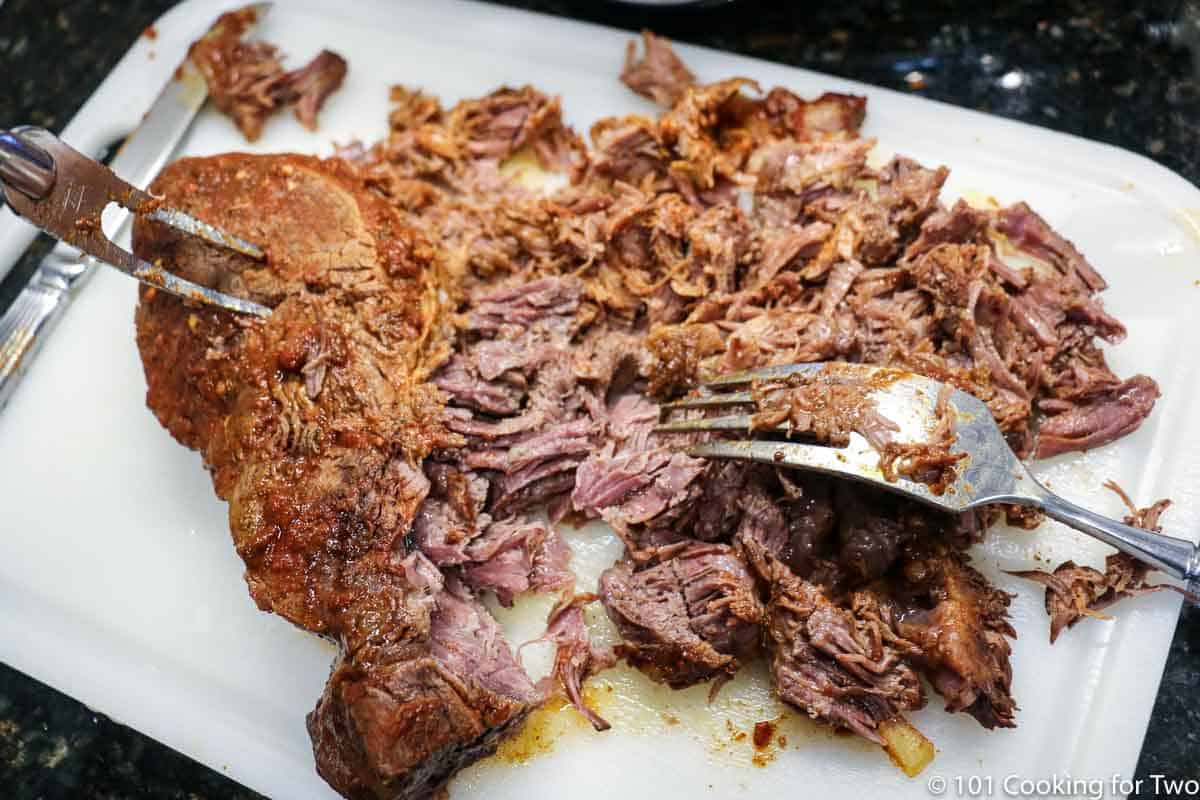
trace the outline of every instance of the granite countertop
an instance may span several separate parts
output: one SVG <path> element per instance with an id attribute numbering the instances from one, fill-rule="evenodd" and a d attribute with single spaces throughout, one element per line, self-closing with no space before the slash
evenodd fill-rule
<path id="1" fill-rule="evenodd" d="M 839 75 L 1013 118 L 1117 145 L 1148 156 L 1196 183 L 1200 179 L 1200 4 L 1194 0 L 1142 3 L 1138 9 L 1120 1 L 1047 3 L 1000 0 L 994 3 L 954 2 L 779 3 L 744 0 L 670 12 L 642 9 L 605 0 L 512 0 L 509 5 L 634 29 L 646 27 L 673 38 Z M 0 794 L 13 800 L 40 798 L 252 798 L 257 794 L 0 663 Z M 0 128 L 27 122 L 60 130 L 137 36 L 173 3 L 160 0 L 0 0 Z M 1186 608 L 1180 619 L 1137 770 L 1137 778 L 1155 774 L 1200 779 L 1200 610 Z M 0 293 L 11 293 L 15 278 Z"/>

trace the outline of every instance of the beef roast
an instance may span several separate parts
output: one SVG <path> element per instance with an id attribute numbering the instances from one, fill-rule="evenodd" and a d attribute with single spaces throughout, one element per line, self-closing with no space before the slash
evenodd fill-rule
<path id="1" fill-rule="evenodd" d="M 1151 412 L 1159 389 L 1147 376 L 1122 379 L 1108 367 L 1100 342 L 1117 343 L 1126 331 L 1098 299 L 1105 282 L 1077 249 L 1023 203 L 1000 209 L 940 203 L 947 172 L 898 156 L 878 167 L 860 134 L 866 99 L 831 93 L 810 100 L 739 77 L 701 86 L 664 41 L 647 34 L 641 60 L 632 49 L 623 80 L 667 108 L 658 118 L 603 118 L 592 127 L 592 150 L 562 121 L 560 101 L 531 87 L 503 88 L 447 107 L 420 91 L 394 86 L 388 135 L 375 145 L 339 148 L 340 159 L 230 155 L 176 162 L 153 185 L 169 202 L 266 248 L 265 263 L 206 246 L 144 219 L 135 224 L 135 250 L 199 282 L 273 307 L 269 320 L 245 319 L 142 288 L 136 323 L 152 412 L 181 443 L 201 451 L 219 496 L 229 501 L 232 535 L 258 606 L 339 643 L 339 659 L 309 725 L 319 772 L 349 798 L 412 798 L 434 793 L 458 769 L 493 750 L 557 684 L 599 730 L 606 723 L 584 705 L 583 680 L 619 656 L 673 687 L 711 680 L 714 690 L 765 648 L 778 695 L 813 717 L 879 742 L 878 724 L 925 702 L 917 674 L 924 673 L 951 711 L 966 711 L 988 728 L 1014 725 L 1007 597 L 970 566 L 964 553 L 1000 511 L 947 516 L 864 487 L 757 465 L 696 461 L 653 433 L 658 401 L 678 398 L 721 371 L 795 362 L 854 361 L 903 367 L 977 395 L 1022 458 L 1097 447 L 1134 431 Z M 887 470 L 936 485 L 950 468 L 951 414 L 921 447 L 889 442 L 890 426 L 851 385 L 759 385 L 763 423 L 836 444 L 855 431 L 875 441 Z M 325 53 L 304 69 L 285 73 L 273 47 L 228 39 L 196 44 L 215 101 L 252 137 L 267 114 L 289 102 L 307 124 L 344 73 L 344 61 Z M 569 514 L 608 519 L 628 545 L 625 558 L 602 575 L 599 598 L 624 639 L 614 653 L 591 644 L 563 542 L 551 524 Z M 525 591 L 562 592 L 543 637 L 557 646 L 553 678 L 533 687 L 479 600 L 487 592 L 506 604 Z M 1048 609 L 1060 619 L 1148 587 L 1135 564 L 1109 572 L 1047 575 Z M 530 155 L 565 186 L 540 188 L 517 168 Z"/>
<path id="2" fill-rule="evenodd" d="M 252 595 L 260 607 L 339 642 L 342 655 L 310 723 L 319 771 L 346 796 L 424 797 L 462 766 L 491 751 L 536 703 L 536 694 L 501 638 L 495 623 L 461 585 L 449 582 L 419 553 L 406 554 L 406 537 L 432 485 L 414 465 L 434 449 L 462 441 L 443 426 L 440 397 L 426 379 L 448 356 L 449 325 L 433 284 L 432 250 L 383 201 L 365 191 L 338 163 L 293 156 L 228 155 L 174 162 L 152 185 L 176 205 L 249 240 L 272 243 L 265 265 L 212 249 L 143 219 L 135 227 L 135 248 L 144 258 L 168 260 L 184 276 L 274 305 L 269 320 L 248 321 L 144 287 L 136 319 L 151 408 L 176 439 L 202 452 L 219 495 L 229 500 L 231 528 Z M 312 363 L 320 361 L 322 377 L 314 387 Z"/>

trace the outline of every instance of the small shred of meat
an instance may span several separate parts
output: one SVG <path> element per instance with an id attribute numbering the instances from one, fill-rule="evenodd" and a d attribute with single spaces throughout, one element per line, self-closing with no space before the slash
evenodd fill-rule
<path id="1" fill-rule="evenodd" d="M 582 609 L 597 599 L 596 595 L 566 592 L 550 612 L 546 632 L 537 641 L 549 641 L 555 643 L 556 651 L 554 665 L 548 682 L 559 684 L 574 707 L 586 718 L 596 731 L 606 731 L 612 726 L 585 703 L 582 692 L 583 683 L 591 675 L 608 668 L 616 663 L 616 656 L 611 648 L 597 648 L 591 643 Z"/>
<path id="2" fill-rule="evenodd" d="M 620 80 L 633 91 L 667 108 L 672 107 L 695 81 L 695 76 L 675 54 L 669 41 L 656 36 L 647 29 L 641 33 L 644 50 L 642 57 L 638 59 L 636 41 L 628 42 L 624 66 L 620 74 Z"/>
<path id="3" fill-rule="evenodd" d="M 681 453 L 672 443 L 662 440 L 651 431 L 658 419 L 658 406 L 639 395 L 626 394 L 617 399 L 607 410 L 605 419 L 608 442 L 579 466 L 571 499 L 574 509 L 590 517 L 602 517 L 618 528 L 645 522 L 659 516 L 687 496 L 688 487 L 699 478 L 705 467 L 704 462 Z"/>
<path id="4" fill-rule="evenodd" d="M 953 388 L 943 384 L 935 403 L 934 413 L 937 420 L 928 441 L 911 443 L 889 442 L 884 445 L 880 460 L 880 469 L 886 480 L 893 481 L 900 475 L 928 485 L 934 494 L 943 494 L 956 477 L 956 465 L 969 455 L 965 452 L 950 452 L 955 442 L 956 415 L 949 401 Z"/>
<path id="5" fill-rule="evenodd" d="M 1050 642 L 1054 644 L 1061 632 L 1087 617 L 1111 619 L 1102 611 L 1120 600 L 1166 589 L 1187 595 L 1181 588 L 1168 584 L 1148 584 L 1147 577 L 1154 568 L 1128 554 L 1117 552 L 1107 556 L 1104 572 L 1067 560 L 1049 573 L 1038 570 L 1016 571 L 1011 574 L 1037 582 L 1046 587 L 1045 605 L 1050 621 Z M 1153 532 L 1161 532 L 1160 515 L 1172 504 L 1169 499 L 1161 499 L 1146 508 L 1137 508 L 1121 487 L 1109 480 L 1104 486 L 1117 493 L 1129 510 L 1123 521 L 1129 525 Z"/>
<path id="6" fill-rule="evenodd" d="M 763 103 L 764 110 L 768 116 L 784 121 L 789 132 L 797 139 L 817 138 L 830 134 L 856 134 L 864 121 L 866 110 L 866 97 L 827 92 L 808 102 L 782 87 L 776 87 L 769 92 Z"/>
<path id="7" fill-rule="evenodd" d="M 1046 458 L 1066 452 L 1091 449 L 1108 443 L 1135 431 L 1150 413 L 1160 393 L 1156 383 L 1146 376 L 1137 375 L 1124 382 L 1113 391 L 1092 400 L 1070 407 L 1064 411 L 1044 418 L 1038 430 L 1037 458 Z"/>
<path id="8" fill-rule="evenodd" d="M 298 120 L 308 129 L 316 130 L 318 113 L 328 97 L 342 85 L 349 68 L 345 59 L 330 50 L 322 50 L 306 66 L 290 71 L 284 70 L 277 47 L 262 41 L 242 41 L 242 36 L 255 20 L 254 9 L 245 9 L 224 14 L 210 33 L 191 45 L 188 57 L 204 77 L 210 97 L 218 110 L 231 117 L 245 138 L 252 142 L 259 138 L 267 117 L 291 105 Z"/>
<path id="9" fill-rule="evenodd" d="M 347 62 L 338 54 L 328 50 L 322 50 L 304 67 L 287 73 L 282 81 L 287 87 L 287 94 L 280 93 L 281 101 L 294 106 L 294 113 L 302 125 L 311 131 L 317 130 L 317 117 L 327 98 L 341 87 L 348 70 Z"/>
<path id="10" fill-rule="evenodd" d="M 1049 224 L 1026 204 L 1022 202 L 1003 210 L 998 218 L 997 228 L 1019 246 L 1050 261 L 1062 274 L 1070 280 L 1079 282 L 1092 292 L 1106 288 L 1107 284 L 1072 243 L 1052 230 Z"/>
<path id="11" fill-rule="evenodd" d="M 1158 500 L 1149 506 L 1140 508 L 1135 505 L 1127 493 L 1114 480 L 1108 480 L 1103 485 L 1118 496 L 1129 512 L 1123 519 L 1125 524 L 1145 530 L 1161 534 L 1162 528 L 1160 521 L 1161 516 L 1172 503 L 1171 499 L 1163 498 Z"/>

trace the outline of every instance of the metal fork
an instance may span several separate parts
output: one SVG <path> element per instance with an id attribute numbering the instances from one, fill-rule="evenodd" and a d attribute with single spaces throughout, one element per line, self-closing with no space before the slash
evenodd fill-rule
<path id="1" fill-rule="evenodd" d="M 887 367 L 833 362 L 777 366 L 725 375 L 706 383 L 698 396 L 662 406 L 666 417 L 683 410 L 693 418 L 661 422 L 655 430 L 663 433 L 774 435 L 776 440 L 708 438 L 685 446 L 687 454 L 702 458 L 747 460 L 850 478 L 895 492 L 946 512 L 956 513 L 995 503 L 1034 507 L 1045 512 L 1047 516 L 1125 552 L 1186 583 L 1185 589 L 1194 596 L 1200 589 L 1200 548 L 1189 541 L 1133 527 L 1089 511 L 1053 493 L 1037 481 L 1011 450 L 985 403 L 971 395 L 930 378 Z M 786 440 L 787 430 L 778 427 L 765 430 L 754 425 L 752 384 L 807 377 L 864 386 L 878 413 L 896 426 L 892 441 L 903 443 L 927 442 L 937 423 L 940 397 L 943 413 L 955 414 L 951 452 L 966 454 L 953 467 L 954 479 L 935 487 L 899 474 L 886 479 L 880 466 L 881 453 L 856 431 L 849 434 L 849 443 L 843 448 Z M 695 418 L 698 410 L 729 409 L 740 413 Z"/>
<path id="2" fill-rule="evenodd" d="M 270 308 L 205 287 L 177 276 L 160 265 L 147 263 L 113 243 L 103 232 L 100 215 L 111 202 L 214 245 L 229 249 L 260 261 L 266 257 L 261 248 L 175 209 L 165 207 L 159 200 L 124 181 L 105 166 L 76 151 L 48 131 L 34 127 L 20 127 L 10 131 L 0 130 L 0 194 L 13 211 L 44 231 L 144 283 L 197 302 L 262 317 L 270 315 Z"/>

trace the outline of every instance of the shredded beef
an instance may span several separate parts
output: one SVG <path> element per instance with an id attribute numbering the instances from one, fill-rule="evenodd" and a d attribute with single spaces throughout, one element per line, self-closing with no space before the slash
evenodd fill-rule
<path id="1" fill-rule="evenodd" d="M 644 670 L 652 678 L 678 689 L 716 677 L 715 692 L 757 649 L 762 610 L 752 578 L 734 551 L 727 546 L 687 542 L 665 548 L 658 564 L 638 570 L 631 561 L 621 562 L 607 570 L 600 579 L 600 594 L 607 612 L 624 637 L 616 652 L 620 657 Z"/>
<path id="2" fill-rule="evenodd" d="M 1154 381 L 1144 375 L 1137 375 L 1122 383 L 1110 392 L 1085 402 L 1069 406 L 1060 412 L 1044 418 L 1039 426 L 1036 456 L 1042 458 L 1076 450 L 1089 449 L 1115 440 L 1136 430 L 1149 413 L 1160 393 Z"/>
<path id="3" fill-rule="evenodd" d="M 916 481 L 926 483 L 935 494 L 942 494 L 956 477 L 955 466 L 970 455 L 965 451 L 951 452 L 951 447 L 955 441 L 956 416 L 952 411 L 949 401 L 952 388 L 943 384 L 935 401 L 934 412 L 936 421 L 934 429 L 925 441 L 908 443 L 890 441 L 883 446 L 880 461 L 880 469 L 885 478 L 894 481 L 899 474 Z"/>
<path id="4" fill-rule="evenodd" d="M 241 36 L 254 21 L 256 12 L 252 9 L 242 9 L 222 16 L 212 32 L 194 43 L 189 50 L 189 58 L 205 79 L 210 97 L 218 110 L 230 116 L 248 141 L 257 141 L 268 116 L 291 105 L 297 118 L 309 130 L 316 130 L 318 113 L 328 96 L 340 88 L 348 69 L 347 62 L 340 55 L 324 49 L 304 67 L 289 71 L 284 70 L 277 48 L 262 41 L 242 42 Z"/>
<path id="5" fill-rule="evenodd" d="M 947 711 L 966 711 L 987 728 L 1015 726 L 1016 705 L 1011 695 L 1011 647 L 1005 637 L 1016 637 L 1006 615 L 1011 596 L 989 585 L 982 575 L 966 563 L 964 555 L 932 542 L 918 545 L 900 567 L 897 594 L 906 603 L 896 631 L 919 648 L 914 660 L 928 676 L 935 690 L 944 697 Z"/>
<path id="6" fill-rule="evenodd" d="M 860 138 L 866 98 L 831 93 L 810 100 L 739 77 L 701 86 L 662 40 L 645 35 L 645 56 L 628 58 L 623 80 L 667 108 L 658 118 L 603 118 L 592 127 L 590 150 L 562 119 L 560 101 L 530 87 L 504 88 L 444 109 L 435 97 L 397 86 L 384 140 L 341 148 L 337 160 L 229 155 L 176 162 L 153 185 L 175 205 L 269 249 L 265 264 L 211 249 L 140 219 L 133 238 L 140 257 L 170 262 L 188 278 L 273 306 L 270 320 L 244 320 L 143 288 L 136 321 L 151 410 L 182 444 L 200 450 L 223 499 L 252 596 L 259 606 L 339 643 L 338 663 L 308 724 L 319 772 L 346 797 L 425 797 L 513 732 L 557 684 L 599 731 L 607 724 L 583 703 L 582 681 L 618 656 L 673 687 L 711 680 L 713 691 L 765 648 L 779 696 L 814 717 L 879 743 L 878 724 L 924 704 L 919 672 L 946 701 L 990 728 L 1014 725 L 1007 602 L 962 554 L 1000 514 L 995 508 L 952 517 L 860 485 L 753 464 L 693 460 L 653 433 L 658 400 L 676 399 L 722 371 L 796 362 L 851 361 L 898 367 L 935 378 L 983 400 L 1018 455 L 1039 457 L 1103 445 L 1136 429 L 1151 412 L 1159 389 L 1147 376 L 1117 377 L 1100 349 L 1126 333 L 1097 298 L 1105 283 L 1079 251 L 1024 204 L 994 210 L 939 199 L 949 171 L 899 157 L 872 167 L 872 140 Z M 891 426 L 852 384 L 758 385 L 760 421 L 836 444 L 854 431 L 877 443 L 888 473 L 943 485 L 954 468 L 953 415 L 944 413 L 929 443 L 891 443 Z M 252 138 L 270 112 L 290 103 L 307 125 L 345 73 L 345 62 L 325 52 L 304 69 L 284 72 L 274 48 L 228 36 L 193 47 L 216 103 Z M 590 644 L 565 545 L 552 525 L 568 514 L 607 519 L 626 542 L 626 557 L 603 574 L 598 596 L 624 639 L 613 654 Z M 557 646 L 552 682 L 533 687 L 478 598 L 488 592 L 507 605 L 523 592 L 562 592 L 543 637 Z M 1147 590 L 1141 565 L 1115 560 L 1105 575 L 1076 568 L 1044 578 L 1055 631 L 1118 597 Z M 556 184 L 538 189 L 517 168 L 531 154 Z M 1162 507 L 1136 517 L 1152 528 Z"/>
<path id="7" fill-rule="evenodd" d="M 589 516 L 601 516 L 619 528 L 644 523 L 663 514 L 673 505 L 687 497 L 687 489 L 703 472 L 704 462 L 687 456 L 650 431 L 659 416 L 657 406 L 638 395 L 628 394 L 618 398 L 607 414 L 607 441 L 603 448 L 589 456 L 578 468 L 572 499 L 573 508 Z"/>
<path id="8" fill-rule="evenodd" d="M 566 588 L 573 585 L 574 577 L 569 568 L 570 550 L 559 534 L 543 522 L 510 519 L 491 523 L 478 537 L 472 540 L 466 551 L 470 562 L 463 569 L 463 580 L 474 589 L 493 591 L 502 605 L 511 606 L 516 596 L 530 590 L 545 592 Z"/>
<path id="9" fill-rule="evenodd" d="M 629 88 L 667 108 L 671 107 L 695 81 L 695 77 L 675 54 L 669 42 L 656 36 L 649 31 L 642 31 L 644 51 L 641 59 L 636 58 L 636 43 L 632 41 L 628 43 L 624 67 L 619 77 Z"/>
<path id="10" fill-rule="evenodd" d="M 1053 231 L 1045 221 L 1024 203 L 1018 203 L 1000 212 L 997 219 L 997 229 L 1021 248 L 1050 262 L 1068 280 L 1091 291 L 1106 289 L 1107 284 L 1072 243 Z"/>
<path id="11" fill-rule="evenodd" d="M 780 698 L 818 720 L 847 729 L 877 744 L 884 743 L 876 730 L 879 723 L 897 716 L 900 711 L 919 708 L 926 702 L 918 676 L 903 656 L 915 652 L 915 647 L 875 619 L 858 618 L 853 610 L 835 605 L 819 587 L 798 576 L 764 550 L 750 546 L 757 569 L 769 579 L 771 591 L 766 611 L 767 646 L 770 652 L 772 680 Z"/>
<path id="12" fill-rule="evenodd" d="M 552 679 L 560 685 L 573 705 L 597 731 L 607 730 L 612 726 L 585 703 L 582 693 L 582 684 L 590 674 L 607 668 L 616 662 L 616 654 L 609 648 L 598 648 L 590 642 L 583 614 L 583 608 L 596 600 L 596 596 L 591 594 L 573 595 L 565 592 L 560 601 L 550 612 L 546 632 L 538 641 L 551 641 L 556 645 L 556 651 Z"/>
<path id="13" fill-rule="evenodd" d="M 1102 611 L 1122 599 L 1167 589 L 1184 593 L 1180 588 L 1167 584 L 1149 584 L 1146 579 L 1153 568 L 1128 554 L 1117 552 L 1107 556 L 1104 573 L 1088 566 L 1080 566 L 1069 560 L 1062 563 L 1051 573 L 1035 570 L 1010 573 L 1042 584 L 1046 587 L 1045 604 L 1050 621 L 1050 640 L 1053 644 L 1063 630 L 1073 626 L 1086 617 L 1109 619 Z M 1160 533 L 1159 517 L 1172 503 L 1164 498 L 1145 508 L 1138 508 L 1115 482 L 1109 481 L 1104 485 L 1120 497 L 1130 511 L 1123 521 L 1129 525 Z"/>
<path id="14" fill-rule="evenodd" d="M 804 373 L 782 380 L 754 383 L 752 395 L 756 407 L 752 419 L 752 429 L 769 429 L 780 427 L 789 435 L 807 435 L 821 443 L 839 447 L 847 445 L 851 431 L 859 433 L 881 452 L 890 439 L 891 433 L 900 430 L 897 426 L 879 413 L 869 395 L 874 387 L 840 380 L 836 375 L 822 370 L 816 373 Z"/>

